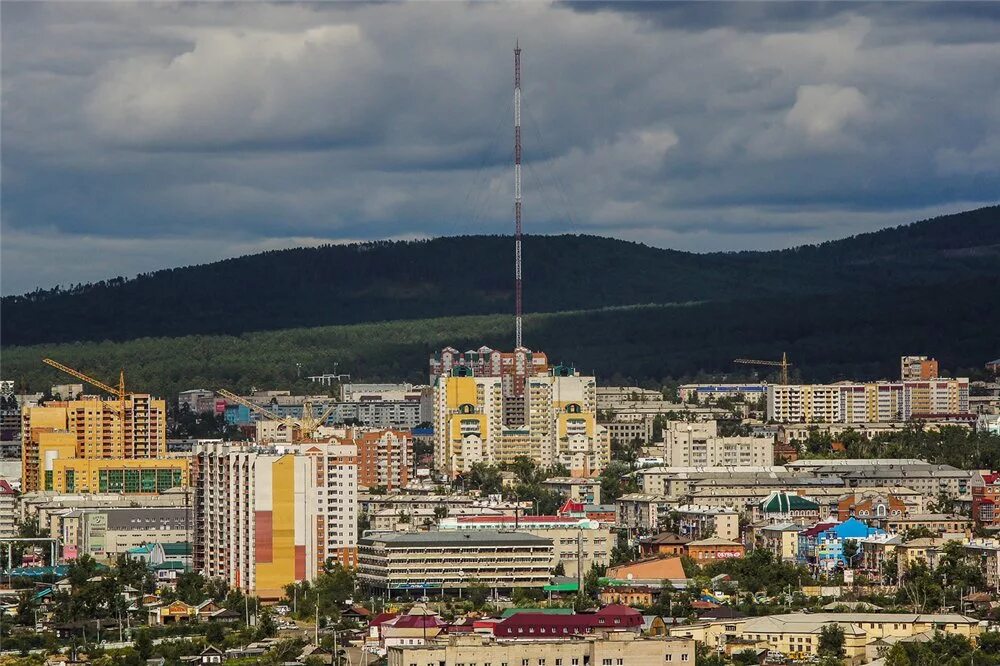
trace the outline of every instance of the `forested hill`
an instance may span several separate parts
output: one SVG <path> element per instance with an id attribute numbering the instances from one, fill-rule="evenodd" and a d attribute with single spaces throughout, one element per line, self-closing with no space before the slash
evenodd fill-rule
<path id="1" fill-rule="evenodd" d="M 413 242 L 380 242 L 275 251 L 203 265 L 154 272 L 128 280 L 120 278 L 94 284 L 3 298 L 0 340 L 4 346 L 58 342 L 244 332 L 380 321 L 508 312 L 513 309 L 511 238 L 496 236 L 468 236 Z M 634 304 L 712 302 L 848 292 L 863 300 L 866 291 L 992 279 L 1000 275 L 1000 207 L 989 207 L 823 244 L 779 251 L 698 254 L 653 248 L 634 243 L 592 236 L 529 236 L 524 242 L 525 308 L 530 312 L 552 312 Z"/>

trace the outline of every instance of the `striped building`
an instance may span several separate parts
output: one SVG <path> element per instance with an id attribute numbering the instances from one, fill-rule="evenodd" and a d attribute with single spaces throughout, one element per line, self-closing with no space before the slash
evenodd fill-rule
<path id="1" fill-rule="evenodd" d="M 288 583 L 314 579 L 328 561 L 351 566 L 356 565 L 358 464 L 355 445 L 308 443 L 273 447 L 247 446 L 222 442 L 199 443 L 195 453 L 192 473 L 195 490 L 195 568 L 207 577 L 221 577 L 233 586 L 266 599 L 278 599 Z"/>

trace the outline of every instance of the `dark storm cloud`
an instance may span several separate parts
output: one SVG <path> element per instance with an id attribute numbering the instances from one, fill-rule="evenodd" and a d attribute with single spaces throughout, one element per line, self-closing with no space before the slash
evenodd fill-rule
<path id="1" fill-rule="evenodd" d="M 652 4 L 303 4 L 3 3 L 3 292 L 12 294 L 41 285 L 76 282 L 300 244 L 508 231 L 511 206 L 511 45 L 516 36 L 524 49 L 525 225 L 533 233 L 590 232 L 691 250 L 769 248 L 828 239 L 997 201 L 1000 156 L 1000 5 L 981 3 L 738 3 Z"/>

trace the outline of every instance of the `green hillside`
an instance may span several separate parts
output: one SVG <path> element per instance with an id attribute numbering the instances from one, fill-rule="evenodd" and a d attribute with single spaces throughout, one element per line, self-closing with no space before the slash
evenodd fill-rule
<path id="1" fill-rule="evenodd" d="M 511 268 L 512 242 L 508 236 L 448 237 L 416 242 L 385 242 L 276 251 L 203 265 L 155 272 L 127 280 L 121 278 L 3 299 L 0 341 L 4 346 L 73 341 L 216 334 L 237 335 L 253 331 L 510 312 L 513 308 Z M 525 310 L 538 313 L 652 303 L 737 300 L 847 292 L 862 294 L 907 286 L 947 284 L 1000 274 L 1000 207 L 989 207 L 833 242 L 781 251 L 698 254 L 653 248 L 636 243 L 591 236 L 538 236 L 524 240 Z"/>
<path id="2" fill-rule="evenodd" d="M 750 299 L 670 305 L 651 305 L 530 315 L 525 322 L 525 341 L 530 347 L 545 350 L 554 361 L 572 363 L 585 372 L 595 371 L 602 380 L 649 382 L 696 377 L 704 373 L 743 373 L 739 377 L 752 378 L 747 369 L 732 365 L 734 356 L 774 357 L 786 350 L 795 365 L 793 376 L 809 381 L 896 376 L 900 353 L 933 353 L 948 372 L 962 372 L 1000 354 L 1000 310 L 993 306 L 1000 291 L 1000 276 L 944 285 L 901 287 L 868 294 L 863 300 L 850 293 Z M 509 348 L 514 326 L 509 314 L 439 318 L 249 333 L 236 336 L 217 335 L 12 347 L 3 350 L 4 375 L 39 390 L 65 378 L 39 361 L 47 355 L 102 378 L 113 378 L 123 366 L 131 388 L 167 395 L 189 388 L 307 387 L 305 381 L 296 381 L 296 362 L 302 363 L 302 375 L 332 371 L 334 363 L 357 379 L 426 381 L 427 354 L 446 345 L 469 349 L 484 344 Z"/>

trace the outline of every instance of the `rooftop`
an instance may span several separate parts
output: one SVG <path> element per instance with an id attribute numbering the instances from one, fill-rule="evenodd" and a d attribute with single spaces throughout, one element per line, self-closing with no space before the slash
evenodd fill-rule
<path id="1" fill-rule="evenodd" d="M 552 542 L 547 538 L 519 532 L 503 532 L 495 530 L 483 530 L 481 531 L 449 531 L 402 533 L 378 533 L 370 534 L 360 540 L 361 544 L 383 543 L 390 547 L 468 547 L 500 545 L 550 546 Z"/>

